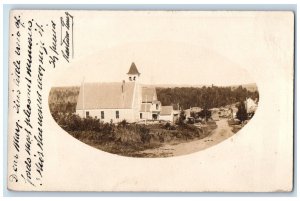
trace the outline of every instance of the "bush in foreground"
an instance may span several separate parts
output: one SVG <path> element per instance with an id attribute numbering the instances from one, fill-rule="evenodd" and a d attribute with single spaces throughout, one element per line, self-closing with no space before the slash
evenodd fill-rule
<path id="1" fill-rule="evenodd" d="M 164 143 L 172 143 L 170 144 L 196 139 L 200 139 L 206 137 L 210 131 L 209 129 L 200 129 L 192 125 L 187 124 L 183 122 L 178 125 L 173 125 L 168 122 L 164 124 L 149 124 L 149 125 L 129 123 L 125 120 L 122 121 L 117 124 L 101 122 L 99 119 L 88 117 L 90 118 L 81 118 L 77 115 L 73 114 L 60 114 L 56 116 L 56 120 L 59 125 L 73 136 L 83 142 L 92 146 L 108 152 L 124 155 L 130 155 L 139 151 L 160 146 Z"/>

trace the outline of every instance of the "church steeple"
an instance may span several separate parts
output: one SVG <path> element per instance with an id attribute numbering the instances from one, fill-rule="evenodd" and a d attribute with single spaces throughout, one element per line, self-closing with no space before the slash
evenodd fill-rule
<path id="1" fill-rule="evenodd" d="M 132 62 L 132 63 L 129 70 L 127 74 L 128 76 L 129 81 L 133 82 L 138 80 L 140 75 L 140 74 L 134 62 Z"/>

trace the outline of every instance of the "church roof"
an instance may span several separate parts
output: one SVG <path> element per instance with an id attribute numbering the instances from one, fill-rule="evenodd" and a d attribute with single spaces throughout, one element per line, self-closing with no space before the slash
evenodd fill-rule
<path id="1" fill-rule="evenodd" d="M 135 90 L 134 90 L 136 82 L 124 82 L 124 86 L 122 82 L 114 82 L 112 83 L 84 83 L 85 86 L 81 85 L 76 108 L 77 110 L 88 109 L 132 109 L 133 105 L 134 96 Z M 141 90 L 142 100 L 143 103 L 147 102 L 150 103 L 157 101 L 157 96 L 155 87 L 142 86 Z M 144 109 L 149 110 L 148 108 L 149 106 L 145 104 L 143 107 L 142 112 Z M 122 84 L 123 86 L 123 94 L 122 91 Z M 82 105 L 84 100 L 84 106 Z"/>
<path id="2" fill-rule="evenodd" d="M 150 112 L 151 104 L 152 103 L 142 103 L 140 108 L 140 112 Z"/>
<path id="3" fill-rule="evenodd" d="M 140 74 L 134 62 L 132 62 L 131 66 L 127 74 L 136 74 L 140 75 Z"/>
<path id="4" fill-rule="evenodd" d="M 76 109 L 113 109 L 111 108 L 121 109 L 132 108 L 132 106 L 134 95 L 134 90 L 135 82 L 128 82 L 124 83 L 123 88 L 123 94 L 122 91 L 122 82 L 117 83 L 84 83 L 80 88 Z M 84 108 L 83 105 L 83 100 L 84 102 Z"/>
<path id="5" fill-rule="evenodd" d="M 155 87 L 142 87 L 142 102 L 152 102 L 157 100 L 157 96 Z"/>

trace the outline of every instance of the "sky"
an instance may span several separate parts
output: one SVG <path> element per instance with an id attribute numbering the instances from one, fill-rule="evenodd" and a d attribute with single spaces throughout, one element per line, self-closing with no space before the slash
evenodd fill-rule
<path id="1" fill-rule="evenodd" d="M 192 12 L 187 13 L 165 12 L 121 12 L 117 13 L 103 12 L 97 13 L 91 18 L 91 13 L 78 12 L 73 14 L 76 18 L 74 28 L 75 42 L 75 58 L 68 66 L 59 68 L 53 85 L 60 86 L 79 85 L 83 79 L 87 82 L 120 82 L 127 79 L 127 73 L 132 62 L 134 62 L 141 74 L 140 82 L 146 84 L 196 85 L 209 85 L 213 84 L 219 86 L 255 83 L 255 72 L 251 72 L 251 65 L 255 64 L 256 48 L 253 44 L 253 37 L 264 39 L 263 33 L 255 32 L 255 27 L 261 25 L 254 22 L 257 16 L 247 13 L 228 13 L 224 18 L 224 12 L 216 13 L 206 12 L 202 13 Z M 68 74 L 68 80 L 64 77 Z"/>

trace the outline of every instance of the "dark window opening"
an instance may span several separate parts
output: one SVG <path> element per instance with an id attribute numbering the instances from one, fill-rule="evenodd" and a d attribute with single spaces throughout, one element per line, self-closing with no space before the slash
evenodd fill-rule
<path id="1" fill-rule="evenodd" d="M 101 111 L 101 119 L 104 119 L 104 111 Z"/>
<path id="2" fill-rule="evenodd" d="M 153 120 L 157 120 L 158 119 L 158 115 L 156 114 L 152 114 L 152 118 Z"/>
<path id="3" fill-rule="evenodd" d="M 132 81 L 132 79 L 133 78 L 129 77 L 129 80 Z"/>
<path id="4" fill-rule="evenodd" d="M 86 111 L 86 117 L 89 117 L 89 111 Z"/>
<path id="5" fill-rule="evenodd" d="M 135 75 L 133 78 L 134 82 L 136 79 Z"/>
<path id="6" fill-rule="evenodd" d="M 144 118 L 143 117 L 142 113 L 140 113 L 140 119 Z"/>
<path id="7" fill-rule="evenodd" d="M 119 111 L 116 111 L 116 119 L 119 119 Z"/>
<path id="8" fill-rule="evenodd" d="M 158 110 L 159 109 L 159 105 L 157 103 L 156 105 L 156 110 Z"/>

